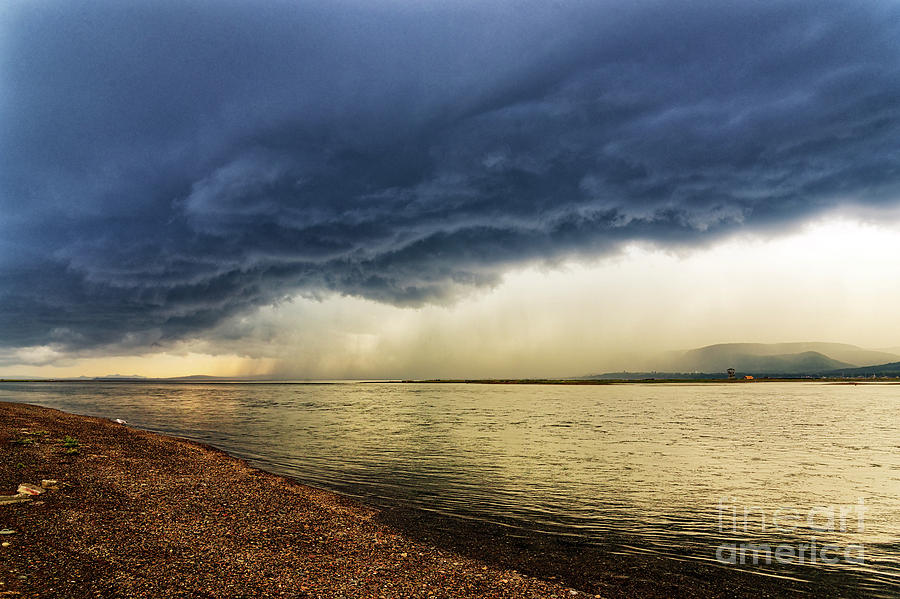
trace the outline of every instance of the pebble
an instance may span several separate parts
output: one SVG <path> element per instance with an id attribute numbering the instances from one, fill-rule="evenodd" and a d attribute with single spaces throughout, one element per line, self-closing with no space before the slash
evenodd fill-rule
<path id="1" fill-rule="evenodd" d="M 5 547 L 9 547 L 10 545 L 10 543 L 8 542 L 3 542 L 0 546 Z"/>
<path id="2" fill-rule="evenodd" d="M 236 596 L 240 586 L 247 596 L 375 597 L 470 597 L 483 589 L 485 597 L 516 599 L 565 595 L 565 590 L 542 581 L 524 581 L 511 571 L 502 571 L 406 537 L 370 519 L 371 511 L 319 491 L 302 487 L 267 474 L 249 471 L 245 464 L 173 439 L 123 430 L 65 414 L 0 402 L 0 436 L 7 435 L 12 415 L 37 414 L 51 422 L 64 421 L 65 432 L 92 439 L 95 449 L 118 452 L 119 461 L 102 468 L 71 465 L 48 446 L 44 465 L 35 472 L 53 472 L 56 478 L 39 480 L 47 491 L 47 510 L 20 510 L 22 532 L 10 530 L 10 548 L 0 550 L 0 575 L 9 587 L 29 587 L 29 596 L 58 596 L 62 582 L 75 589 L 79 584 L 68 580 L 76 572 L 96 566 L 95 559 L 101 557 L 103 584 L 95 589 L 95 596 Z M 143 595 L 143 576 L 135 578 L 128 555 L 140 551 L 156 556 L 140 569 L 163 592 Z M 70 495 L 102 499 L 101 507 L 90 501 L 68 501 L 47 487 L 66 485 L 57 481 L 75 480 L 75 469 L 81 479 L 69 488 Z M 170 503 L 187 504 L 186 496 L 194 508 L 181 519 L 161 518 Z M 215 473 L 215 492 L 201 491 L 194 473 L 209 468 Z M 71 569 L 53 573 L 41 567 L 65 557 Z M 119 532 L 105 525 L 112 516 L 128 525 Z M 76 423 L 90 430 L 101 428 L 111 439 L 86 433 Z M 109 493 L 110 480 L 128 492 L 123 494 Z M 29 535 L 36 536 L 33 548 L 21 546 Z M 84 553 L 85 537 L 91 540 L 91 555 Z M 67 510 L 49 509 L 62 500 Z M 207 576 L 213 568 L 221 569 L 221 576 Z M 215 541 L 228 536 L 228 544 L 220 547 Z M 3 479 L 3 488 L 21 482 Z M 139 448 L 127 442 L 139 437 Z M 5 588 L 0 579 L 0 599 Z M 496 587 L 502 577 L 505 586 Z"/>
<path id="3" fill-rule="evenodd" d="M 33 495 L 39 495 L 47 491 L 42 487 L 27 483 L 21 483 L 18 487 L 18 493 L 22 494 Z"/>

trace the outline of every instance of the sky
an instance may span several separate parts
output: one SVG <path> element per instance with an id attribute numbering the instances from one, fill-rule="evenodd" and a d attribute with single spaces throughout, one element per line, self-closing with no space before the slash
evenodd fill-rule
<path id="1" fill-rule="evenodd" d="M 0 374 L 47 376 L 248 374 L 295 378 L 340 378 L 570 376 L 646 365 L 654 352 L 725 342 L 838 341 L 876 348 L 900 347 L 900 331 L 891 315 L 900 298 L 895 256 L 900 255 L 900 8 L 897 2 L 746 2 L 276 1 L 192 0 L 41 2 L 12 0 L 0 4 Z"/>

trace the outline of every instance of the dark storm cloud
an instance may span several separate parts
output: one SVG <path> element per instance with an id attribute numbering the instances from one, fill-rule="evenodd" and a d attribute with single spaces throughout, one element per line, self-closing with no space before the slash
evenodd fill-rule
<path id="1" fill-rule="evenodd" d="M 146 347 L 204 331 L 224 317 L 299 292 L 337 291 L 400 304 L 446 301 L 470 286 L 494 283 L 506 267 L 525 261 L 602 254 L 629 240 L 692 245 L 735 231 L 792 223 L 834 206 L 896 204 L 900 172 L 900 9 L 889 2 L 642 2 L 572 3 L 518 2 L 177 2 L 7 3 L 0 11 L 0 278 L 0 343 L 8 347 L 51 344 L 70 349 L 113 345 Z"/>

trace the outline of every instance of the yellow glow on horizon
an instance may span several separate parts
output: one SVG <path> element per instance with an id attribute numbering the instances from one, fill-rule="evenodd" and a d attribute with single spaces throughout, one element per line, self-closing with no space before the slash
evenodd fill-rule
<path id="1" fill-rule="evenodd" d="M 183 354 L 157 353 L 144 355 L 116 356 L 66 360 L 63 365 L 19 366 L 2 370 L 2 374 L 8 376 L 32 376 L 52 378 L 63 378 L 83 376 L 94 377 L 101 377 L 109 375 L 134 375 L 152 378 L 166 378 L 202 374 L 226 377 L 244 375 L 264 374 L 272 370 L 272 360 L 248 358 L 232 354 L 216 355 L 188 352 Z"/>
<path id="2" fill-rule="evenodd" d="M 542 267 L 532 266 L 508 272 L 497 287 L 477 290 L 453 305 L 400 308 L 364 299 L 333 295 L 321 301 L 297 296 L 292 302 L 265 307 L 226 322 L 203 338 L 185 341 L 164 353 L 57 360 L 48 348 L 21 350 L 23 364 L 0 370 L 3 375 L 67 376 L 120 374 L 165 377 L 204 374 L 223 376 L 270 374 L 288 378 L 509 377 L 575 376 L 600 371 L 653 367 L 647 356 L 657 352 L 730 342 L 826 341 L 850 343 L 874 349 L 900 348 L 900 331 L 891 317 L 900 299 L 900 282 L 895 261 L 900 252 L 900 228 L 832 218 L 780 237 L 738 236 L 704 248 L 676 252 L 635 245 L 614 257 Z"/>

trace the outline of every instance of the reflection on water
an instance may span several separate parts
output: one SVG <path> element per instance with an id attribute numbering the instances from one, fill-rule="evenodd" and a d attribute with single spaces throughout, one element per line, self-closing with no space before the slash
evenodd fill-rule
<path id="1" fill-rule="evenodd" d="M 900 386 L 803 384 L 557 386 L 358 383 L 319 385 L 248 384 L 0 383 L 0 399 L 34 403 L 86 414 L 125 419 L 136 426 L 208 442 L 267 469 L 292 476 L 307 483 L 394 505 L 398 504 L 538 531 L 618 543 L 628 549 L 713 561 L 722 543 L 763 542 L 798 545 L 815 537 L 819 545 L 864 546 L 865 563 L 796 564 L 797 577 L 813 568 L 840 569 L 883 591 L 900 582 L 900 426 L 896 413 Z M 850 509 L 863 500 L 863 531 Z M 771 524 L 777 514 L 791 524 L 778 531 Z M 846 531 L 837 522 L 841 506 L 846 510 Z M 832 509 L 837 523 L 829 522 L 825 508 Z"/>

